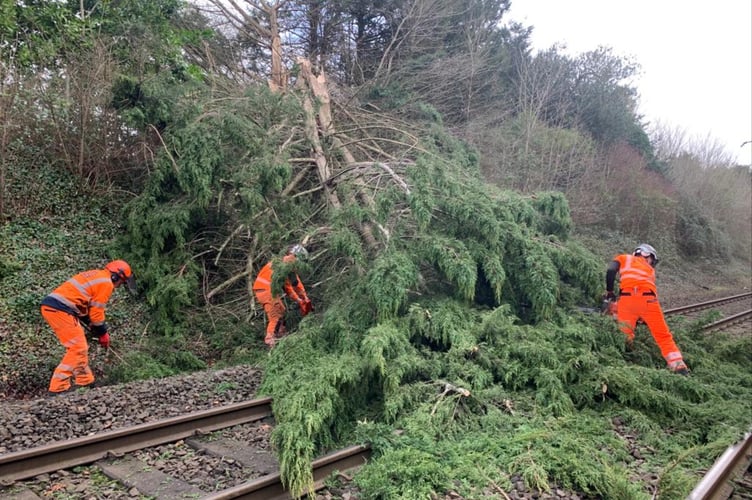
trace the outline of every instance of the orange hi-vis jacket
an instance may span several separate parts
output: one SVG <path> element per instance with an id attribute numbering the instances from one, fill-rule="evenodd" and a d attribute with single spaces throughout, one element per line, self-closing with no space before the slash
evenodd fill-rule
<path id="1" fill-rule="evenodd" d="M 100 327 L 105 325 L 105 308 L 114 290 L 114 285 L 111 278 L 111 272 L 105 269 L 100 270 L 90 270 L 82 272 L 74 276 L 54 290 L 42 301 L 42 305 L 66 312 L 76 317 L 89 317 L 92 327 Z"/>
<path id="2" fill-rule="evenodd" d="M 632 255 L 623 254 L 615 256 L 613 260 L 619 262 L 619 278 L 620 289 L 635 295 L 645 292 L 651 292 L 657 296 L 656 277 L 655 270 L 645 258 L 639 257 Z"/>
<path id="3" fill-rule="evenodd" d="M 268 319 L 266 330 L 265 343 L 270 346 L 274 345 L 277 337 L 285 335 L 284 317 L 286 308 L 281 297 L 272 295 L 272 261 L 269 261 L 260 271 L 253 285 L 253 290 L 259 303 L 262 304 Z M 307 300 L 307 295 L 303 284 L 296 273 L 292 273 L 285 280 L 283 287 L 286 295 L 299 304 Z M 285 255 L 282 260 L 285 264 L 295 261 L 296 257 L 292 255 Z"/>
<path id="4" fill-rule="evenodd" d="M 283 288 L 287 296 L 296 302 L 307 299 L 307 295 L 305 287 L 297 274 L 293 274 L 284 281 Z M 254 283 L 253 288 L 254 292 L 269 292 L 271 296 L 272 280 L 272 261 L 269 261 L 260 271 Z M 286 263 L 292 262 L 297 258 L 293 255 L 285 255 L 282 260 Z"/>

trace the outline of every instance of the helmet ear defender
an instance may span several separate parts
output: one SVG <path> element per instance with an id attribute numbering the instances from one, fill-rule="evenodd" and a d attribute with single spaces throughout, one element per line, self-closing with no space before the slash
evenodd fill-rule
<path id="1" fill-rule="evenodd" d="M 119 283 L 125 284 L 131 293 L 136 293 L 136 287 L 135 280 L 130 265 L 126 262 L 122 260 L 116 260 L 108 263 L 105 267 L 110 272 L 112 277 L 117 279 Z M 116 282 L 114 278 L 112 282 Z"/>

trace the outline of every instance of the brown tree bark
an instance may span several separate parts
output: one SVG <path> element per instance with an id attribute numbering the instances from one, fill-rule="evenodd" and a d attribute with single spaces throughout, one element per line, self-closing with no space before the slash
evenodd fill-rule
<path id="1" fill-rule="evenodd" d="M 313 73 L 310 61 L 301 57 L 297 61 L 301 69 L 300 85 L 305 85 L 310 92 L 310 98 L 307 94 L 304 98 L 304 108 L 306 112 L 306 132 L 313 148 L 313 153 L 320 181 L 326 191 L 328 200 L 336 209 L 342 206 L 336 191 L 330 189 L 327 184 L 332 175 L 333 171 L 323 147 L 322 138 L 326 138 L 346 162 L 346 166 L 356 163 L 354 156 L 348 149 L 335 135 L 335 130 L 332 117 L 331 100 L 323 71 L 317 75 Z M 366 244 L 372 249 L 377 248 L 378 242 L 374 235 L 373 225 L 369 223 L 364 223 L 359 226 L 359 231 Z M 357 200 L 355 196 L 350 195 L 349 203 L 362 203 L 373 204 L 373 200 L 362 193 Z M 312 99 L 317 100 L 317 108 Z"/>

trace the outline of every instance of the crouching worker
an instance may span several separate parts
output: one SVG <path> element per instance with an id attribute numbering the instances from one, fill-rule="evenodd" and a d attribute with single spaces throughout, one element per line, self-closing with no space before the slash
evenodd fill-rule
<path id="1" fill-rule="evenodd" d="M 71 386 L 71 377 L 77 386 L 85 386 L 94 382 L 94 376 L 88 362 L 88 346 L 83 325 L 85 323 L 102 347 L 109 348 L 110 339 L 105 318 L 105 308 L 114 290 L 124 284 L 135 293 L 135 279 L 129 264 L 122 260 L 116 260 L 107 264 L 104 269 L 89 270 L 77 274 L 61 285 L 44 298 L 41 304 L 41 314 L 66 350 L 65 354 L 60 363 L 55 369 L 50 382 L 49 392 L 56 393 L 67 391 Z"/>
<path id="2" fill-rule="evenodd" d="M 604 298 L 608 300 L 616 300 L 614 289 L 615 278 L 618 272 L 620 291 L 616 311 L 616 316 L 620 329 L 627 337 L 627 342 L 630 346 L 634 339 L 634 330 L 638 320 L 643 319 L 667 363 L 669 370 L 682 375 L 688 375 L 688 369 L 668 327 L 658 299 L 654 268 L 658 261 L 655 249 L 647 244 L 640 244 L 631 255 L 625 254 L 615 256 L 607 267 L 606 276 L 606 292 Z"/>
<path id="3" fill-rule="evenodd" d="M 287 333 L 284 321 L 286 309 L 282 296 L 272 294 L 273 273 L 272 261 L 268 261 L 262 268 L 256 278 L 253 286 L 253 290 L 257 300 L 263 307 L 267 317 L 267 324 L 264 342 L 271 348 L 275 345 L 276 341 Z M 305 288 L 297 273 L 292 272 L 284 279 L 283 290 L 286 296 L 297 303 L 303 317 L 314 310 Z M 303 261 L 308 255 L 307 250 L 299 244 L 289 246 L 286 254 L 281 261 L 286 264 L 294 262 L 299 258 Z"/>

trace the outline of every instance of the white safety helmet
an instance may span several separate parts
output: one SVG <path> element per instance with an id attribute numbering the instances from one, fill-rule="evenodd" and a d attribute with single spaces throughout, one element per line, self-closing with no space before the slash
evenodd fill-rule
<path id="1" fill-rule="evenodd" d="M 657 264 L 658 260 L 657 254 L 655 249 L 651 245 L 647 244 L 641 244 L 635 248 L 633 254 L 637 256 L 639 255 L 647 257 L 651 255 L 653 259 L 652 264 L 654 266 Z"/>
<path id="2" fill-rule="evenodd" d="M 294 255 L 298 258 L 304 259 L 308 257 L 308 252 L 304 246 L 300 244 L 292 244 L 288 249 L 288 254 Z"/>

